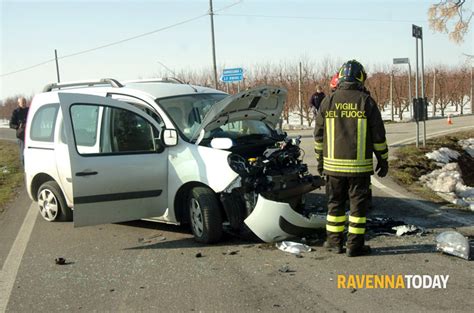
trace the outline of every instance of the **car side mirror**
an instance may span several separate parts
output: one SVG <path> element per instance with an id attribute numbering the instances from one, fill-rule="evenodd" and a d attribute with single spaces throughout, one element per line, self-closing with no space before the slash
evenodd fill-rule
<path id="1" fill-rule="evenodd" d="M 164 129 L 161 137 L 164 144 L 164 145 L 168 147 L 175 146 L 178 144 L 178 135 L 176 130 L 174 129 Z"/>

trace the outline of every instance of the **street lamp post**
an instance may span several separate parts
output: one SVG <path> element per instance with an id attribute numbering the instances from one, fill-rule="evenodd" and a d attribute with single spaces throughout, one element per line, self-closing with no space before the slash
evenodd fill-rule
<path id="1" fill-rule="evenodd" d="M 410 63 L 409 58 L 395 58 L 394 57 L 393 62 L 394 65 L 399 64 L 408 64 L 408 100 L 410 104 L 412 101 L 411 79 L 411 67 Z M 408 106 L 410 113 L 410 117 L 413 118 L 413 111 L 411 107 L 410 109 L 410 105 Z"/>

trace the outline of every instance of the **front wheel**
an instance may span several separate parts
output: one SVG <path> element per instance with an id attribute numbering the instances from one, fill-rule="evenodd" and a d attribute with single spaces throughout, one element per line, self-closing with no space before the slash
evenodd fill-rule
<path id="1" fill-rule="evenodd" d="M 59 186 L 55 181 L 49 181 L 42 184 L 39 189 L 37 196 L 40 213 L 45 220 L 50 222 L 55 221 L 71 221 L 73 217 L 72 211 L 67 205 L 65 199 Z"/>
<path id="2" fill-rule="evenodd" d="M 223 231 L 222 224 L 223 222 L 221 209 L 217 198 L 214 192 L 208 188 L 204 187 L 196 187 L 191 190 L 188 202 L 191 227 L 196 241 L 208 244 L 218 242 L 222 237 Z"/>

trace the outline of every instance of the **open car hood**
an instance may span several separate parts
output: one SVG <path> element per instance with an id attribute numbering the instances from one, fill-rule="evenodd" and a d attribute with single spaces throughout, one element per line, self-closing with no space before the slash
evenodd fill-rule
<path id="1" fill-rule="evenodd" d="M 258 120 L 263 121 L 274 128 L 280 119 L 287 96 L 287 90 L 283 88 L 272 86 L 262 86 L 243 91 L 237 94 L 227 97 L 213 105 L 202 121 L 200 128 L 196 130 L 193 137 L 196 138 L 202 131 L 206 132 L 217 128 L 230 122 L 245 120 Z"/>

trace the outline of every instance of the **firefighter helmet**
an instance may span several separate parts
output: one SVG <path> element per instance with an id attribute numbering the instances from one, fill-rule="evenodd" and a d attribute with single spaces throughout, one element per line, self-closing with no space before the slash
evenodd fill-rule
<path id="1" fill-rule="evenodd" d="M 350 60 L 343 64 L 339 71 L 338 76 L 339 82 L 357 82 L 363 85 L 367 77 L 367 75 L 362 64 L 355 60 Z"/>

